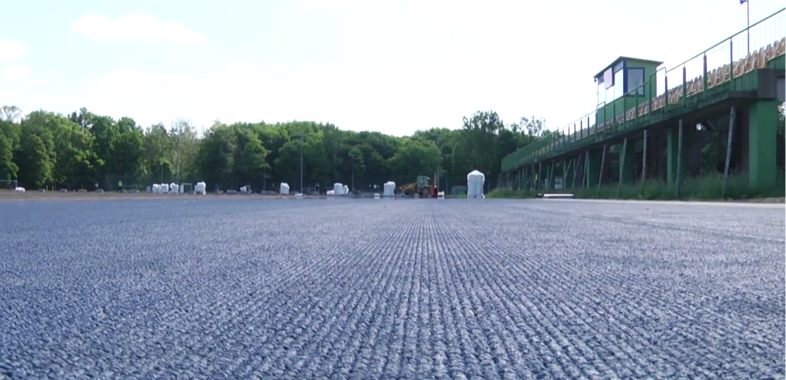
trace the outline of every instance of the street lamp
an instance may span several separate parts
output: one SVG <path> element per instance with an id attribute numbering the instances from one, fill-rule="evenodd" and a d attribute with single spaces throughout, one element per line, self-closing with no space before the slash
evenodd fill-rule
<path id="1" fill-rule="evenodd" d="M 449 173 L 446 169 L 446 185 L 445 190 L 447 195 L 447 190 L 449 190 L 449 182 L 448 184 L 449 177 Z M 452 155 L 453 154 L 444 154 L 445 159 L 448 160 L 449 160 Z"/>
<path id="2" fill-rule="evenodd" d="M 350 155 L 352 161 L 351 172 L 351 188 L 353 192 L 354 190 L 354 169 L 356 153 L 355 151 L 350 151 L 349 153 L 349 157 Z"/>
<path id="3" fill-rule="evenodd" d="M 747 26 L 746 30 L 747 34 L 747 40 L 748 54 L 750 54 L 750 29 L 749 31 L 750 25 L 749 4 L 749 0 L 740 0 L 740 4 L 746 4 L 747 12 Z"/>
<path id="4" fill-rule="evenodd" d="M 437 166 L 436 178 L 435 179 L 437 190 L 441 189 L 440 188 L 441 182 L 441 162 L 442 156 L 441 143 L 440 145 L 441 140 L 441 136 L 437 135 L 435 139 L 435 145 L 438 147 L 440 154 L 438 157 Z"/>
<path id="5" fill-rule="evenodd" d="M 303 149 L 305 133 L 297 133 L 299 134 L 295 135 L 301 139 L 300 150 L 300 193 L 303 194 Z"/>

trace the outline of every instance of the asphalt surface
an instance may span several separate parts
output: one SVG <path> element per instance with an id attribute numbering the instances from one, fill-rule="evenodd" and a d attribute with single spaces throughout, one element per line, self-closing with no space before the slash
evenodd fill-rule
<path id="1" fill-rule="evenodd" d="M 419 379 L 712 378 L 784 378 L 784 291 L 784 206 L 742 206 L 561 200 L 273 200 L 215 197 L 137 200 L 69 201 L 1 201 L 0 211 L 0 379 L 155 378 L 214 379 L 272 378 L 281 379 L 370 379 L 393 378 Z"/>

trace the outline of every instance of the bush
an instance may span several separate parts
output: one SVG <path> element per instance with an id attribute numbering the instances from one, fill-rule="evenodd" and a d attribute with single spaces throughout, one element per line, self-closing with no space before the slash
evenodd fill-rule
<path id="1" fill-rule="evenodd" d="M 488 198 L 507 198 L 514 199 L 533 198 L 536 196 L 536 192 L 524 190 L 515 190 L 507 188 L 498 188 L 493 190 L 485 196 Z"/>

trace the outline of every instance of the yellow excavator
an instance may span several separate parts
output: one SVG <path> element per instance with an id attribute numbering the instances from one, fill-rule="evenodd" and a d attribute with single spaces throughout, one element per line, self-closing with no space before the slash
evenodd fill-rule
<path id="1" fill-rule="evenodd" d="M 427 176 L 417 176 L 416 182 L 407 184 L 399 187 L 400 192 L 407 196 L 414 196 L 414 194 L 418 194 L 422 198 L 427 198 L 432 197 L 436 198 L 438 191 L 437 186 L 431 183 L 431 179 Z"/>

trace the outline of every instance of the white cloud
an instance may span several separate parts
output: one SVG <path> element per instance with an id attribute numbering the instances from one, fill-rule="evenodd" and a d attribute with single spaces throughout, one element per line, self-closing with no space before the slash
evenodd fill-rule
<path id="1" fill-rule="evenodd" d="M 251 67 L 251 62 L 246 60 L 241 60 L 239 61 L 234 62 L 228 67 L 233 71 L 242 71 L 247 69 Z"/>
<path id="2" fill-rule="evenodd" d="M 3 77 L 7 79 L 21 79 L 26 78 L 30 75 L 31 71 L 30 67 L 25 65 L 15 64 L 17 65 L 12 65 L 3 70 Z"/>
<path id="3" fill-rule="evenodd" d="M 17 60 L 25 53 L 29 51 L 26 45 L 25 45 L 20 42 L 11 40 L 7 40 L 0 38 L 0 61 L 5 62 L 9 62 Z"/>
<path id="4" fill-rule="evenodd" d="M 298 0 L 298 4 L 302 5 L 316 7 L 324 9 L 324 8 L 331 7 L 344 6 L 367 2 L 366 0 Z"/>
<path id="5" fill-rule="evenodd" d="M 292 76 L 282 77 L 270 75 L 266 78 L 262 69 L 252 68 L 239 75 L 228 73 L 223 75 L 197 77 L 132 70 L 116 70 L 88 85 L 88 92 L 82 103 L 96 112 L 117 117 L 131 115 L 145 126 L 161 121 L 166 123 L 178 116 L 189 118 L 198 126 L 209 126 L 212 120 L 218 119 L 224 122 L 264 120 L 268 122 L 299 120 L 330 121 L 343 128 L 357 130 L 377 130 L 398 135 L 410 134 L 413 128 L 443 127 L 460 128 L 461 117 L 482 109 L 498 110 L 499 102 L 511 94 L 504 92 L 488 91 L 487 83 L 466 78 L 480 78 L 490 75 L 477 68 L 467 73 L 467 66 L 452 68 L 436 63 L 414 62 L 410 65 L 374 67 L 360 70 L 330 69 L 309 70 Z M 496 82 L 504 80 L 503 75 L 499 74 L 489 80 Z M 520 110 L 513 109 L 516 118 Z M 447 96 L 446 93 L 463 95 Z"/>
<path id="6" fill-rule="evenodd" d="M 89 84 L 82 104 L 96 112 L 117 117 L 131 115 L 145 126 L 161 121 L 166 124 L 175 117 L 183 117 L 193 120 L 196 126 L 208 127 L 215 118 L 224 122 L 264 120 L 270 122 L 294 120 L 310 120 L 340 123 L 342 128 L 365 129 L 380 129 L 393 133 L 398 132 L 374 123 L 378 115 L 389 114 L 390 108 L 409 102 L 404 91 L 405 81 L 402 74 L 388 67 L 351 72 L 340 70 L 317 70 L 286 78 L 265 79 L 261 71 L 253 70 L 241 76 L 232 75 L 195 77 L 131 70 L 116 70 Z M 401 115 L 400 125 L 406 125 L 405 115 Z"/>
<path id="7" fill-rule="evenodd" d="M 9 66 L 2 71 L 2 77 L 5 82 L 15 85 L 20 85 L 36 87 L 46 86 L 49 85 L 49 81 L 42 79 L 31 77 L 32 70 L 29 66 L 18 64 L 13 65 Z"/>
<path id="8" fill-rule="evenodd" d="M 90 14 L 74 22 L 73 31 L 99 41 L 127 41 L 160 38 L 179 43 L 199 43 L 205 40 L 200 33 L 190 29 L 175 21 L 162 21 L 149 15 L 141 13 L 130 13 L 111 20 L 105 15 Z"/>
<path id="9" fill-rule="evenodd" d="M 196 125 L 206 125 L 216 116 L 217 104 L 222 104 L 225 96 L 234 92 L 227 87 L 235 87 L 224 80 L 210 77 L 190 77 L 179 75 L 158 73 L 136 70 L 114 70 L 96 81 L 88 82 L 86 94 L 83 103 L 97 112 L 114 116 L 130 115 L 146 126 L 160 121 L 166 124 L 175 117 L 186 117 L 194 121 Z"/>
<path id="10" fill-rule="evenodd" d="M 32 78 L 27 80 L 24 83 L 29 86 L 36 87 L 48 86 L 50 83 L 50 81 L 43 79 Z"/>

